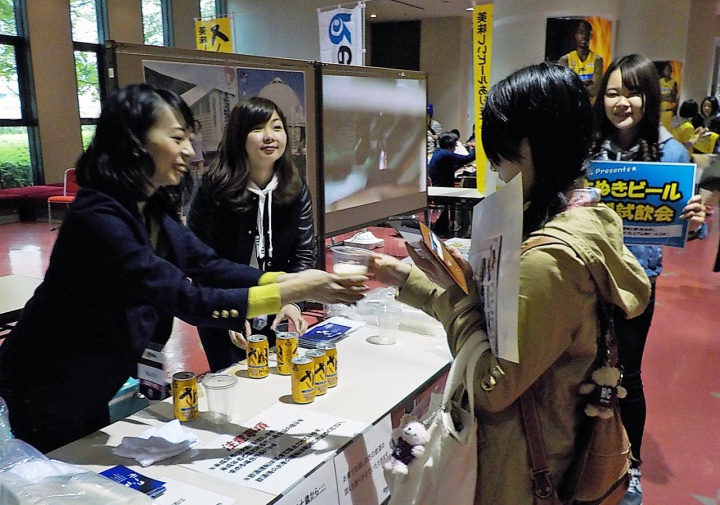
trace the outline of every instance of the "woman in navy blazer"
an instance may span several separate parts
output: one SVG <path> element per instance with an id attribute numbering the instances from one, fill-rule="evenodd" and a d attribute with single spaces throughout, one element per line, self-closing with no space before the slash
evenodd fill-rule
<path id="1" fill-rule="evenodd" d="M 269 273 L 222 259 L 178 221 L 180 184 L 186 177 L 193 150 L 191 145 L 193 117 L 188 105 L 174 93 L 143 84 L 121 89 L 106 100 L 92 143 L 77 163 L 77 176 L 81 188 L 60 230 L 44 281 L 26 306 L 18 324 L 0 348 L 0 395 L 7 399 L 13 433 L 46 453 L 109 424 L 108 403 L 130 375 L 135 375 L 139 358 L 150 342 L 164 344 L 169 339 L 174 316 L 194 325 L 242 331 L 246 318 L 279 311 L 283 304 L 309 299 L 327 303 L 352 303 L 362 296 L 364 277 L 342 278 L 315 269 L 299 273 Z"/>

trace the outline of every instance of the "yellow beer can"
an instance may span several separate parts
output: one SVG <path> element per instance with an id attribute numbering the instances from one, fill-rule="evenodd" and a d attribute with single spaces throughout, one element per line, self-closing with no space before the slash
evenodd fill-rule
<path id="1" fill-rule="evenodd" d="M 193 372 L 185 371 L 174 373 L 172 380 L 173 403 L 174 417 L 182 422 L 193 421 L 198 415 L 198 384 L 196 375 Z"/>
<path id="2" fill-rule="evenodd" d="M 291 375 L 292 371 L 292 359 L 297 355 L 298 343 L 298 336 L 297 332 L 288 332 L 286 333 L 277 333 L 276 340 L 277 364 L 277 370 L 280 375 Z"/>
<path id="3" fill-rule="evenodd" d="M 317 397 L 326 394 L 328 386 L 326 371 L 327 365 L 327 360 L 325 351 L 321 349 L 313 349 L 306 352 L 304 355 L 313 359 L 314 367 L 314 372 L 315 394 Z"/>
<path id="4" fill-rule="evenodd" d="M 321 343 L 317 348 L 324 350 L 326 354 L 326 367 L 327 387 L 329 388 L 336 387 L 338 383 L 338 373 L 337 348 L 335 343 Z"/>
<path id="5" fill-rule="evenodd" d="M 314 363 L 312 358 L 305 356 L 297 356 L 291 359 L 292 367 L 291 379 L 292 389 L 292 398 L 295 403 L 304 404 L 313 402 L 315 397 L 314 378 Z"/>
<path id="6" fill-rule="evenodd" d="M 266 378 L 269 374 L 269 366 L 268 361 L 269 347 L 266 335 L 252 335 L 248 337 L 247 359 L 248 369 L 248 377 L 253 378 Z"/>

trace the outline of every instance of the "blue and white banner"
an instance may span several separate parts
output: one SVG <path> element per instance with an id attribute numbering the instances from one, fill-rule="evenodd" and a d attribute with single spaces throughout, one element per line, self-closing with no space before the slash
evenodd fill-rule
<path id="1" fill-rule="evenodd" d="M 625 161 L 621 162 L 594 161 L 590 163 L 588 178 L 589 185 L 600 189 L 602 201 L 615 210 L 623 220 L 625 244 L 650 244 L 680 247 L 685 245 L 687 230 L 687 220 L 681 220 L 680 216 L 687 202 L 694 195 L 695 173 L 695 164 L 683 163 L 658 163 Z"/>
<path id="2" fill-rule="evenodd" d="M 333 63 L 358 66 L 364 66 L 364 11 L 365 5 L 362 1 L 353 8 L 344 8 L 340 7 L 330 10 L 322 11 L 318 9 L 318 15 L 320 46 L 320 61 L 326 63 Z"/>

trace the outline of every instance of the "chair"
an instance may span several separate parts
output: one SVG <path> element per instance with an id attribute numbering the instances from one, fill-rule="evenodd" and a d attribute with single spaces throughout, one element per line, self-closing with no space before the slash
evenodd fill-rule
<path id="1" fill-rule="evenodd" d="M 52 196 L 47 199 L 48 207 L 48 220 L 51 231 L 56 230 L 52 225 L 51 208 L 53 204 L 65 204 L 69 209 L 69 205 L 75 200 L 75 195 L 79 188 L 76 177 L 76 172 L 75 168 L 69 168 L 64 172 L 63 189 L 63 196 Z"/>

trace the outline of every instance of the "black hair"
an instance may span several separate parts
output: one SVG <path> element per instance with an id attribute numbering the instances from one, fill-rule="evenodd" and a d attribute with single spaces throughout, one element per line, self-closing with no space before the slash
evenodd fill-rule
<path id="1" fill-rule="evenodd" d="M 700 106 L 700 113 L 705 117 L 702 110 L 705 102 L 709 102 L 711 105 L 711 109 L 710 116 L 707 118 L 711 118 L 716 115 L 717 115 L 720 110 L 720 104 L 715 96 L 709 96 L 704 98 Z"/>
<path id="2" fill-rule="evenodd" d="M 694 100 L 690 99 L 682 103 L 679 109 L 678 115 L 683 118 L 688 119 L 692 119 L 699 115 L 699 106 Z"/>
<path id="3" fill-rule="evenodd" d="M 589 22 L 585 19 L 579 19 L 575 27 L 575 32 L 577 32 L 580 28 L 580 27 L 584 25 L 588 30 L 588 31 L 592 32 L 592 26 L 590 22 Z"/>
<path id="4" fill-rule="evenodd" d="M 577 180 L 585 175 L 584 163 L 589 148 L 592 131 L 592 112 L 588 92 L 579 77 L 571 69 L 549 62 L 545 62 L 518 70 L 491 88 L 482 113 L 482 143 L 488 158 L 495 166 L 504 160 L 513 162 L 522 160 L 519 144 L 527 138 L 532 158 L 535 180 L 528 199 L 531 203 L 525 213 L 524 236 L 539 228 L 555 215 L 567 207 L 567 199 L 565 193 L 573 187 Z"/>
<path id="5" fill-rule="evenodd" d="M 87 150 L 81 155 L 76 164 L 78 185 L 103 192 L 125 202 L 140 202 L 148 199 L 148 189 L 156 168 L 153 160 L 145 147 L 150 129 L 155 125 L 164 105 L 179 113 L 185 123 L 184 128 L 191 130 L 194 119 L 190 108 L 175 92 L 145 84 L 133 84 L 115 91 L 104 101 L 94 136 Z M 159 188 L 154 195 L 170 210 L 175 211 L 180 202 L 181 187 Z"/>
<path id="6" fill-rule="evenodd" d="M 454 149 L 455 146 L 458 140 L 458 136 L 452 132 L 445 132 L 438 139 L 440 149 Z"/>
<path id="7" fill-rule="evenodd" d="M 278 113 L 285 131 L 287 134 L 287 122 L 283 113 L 273 101 L 259 97 L 252 97 L 235 105 L 229 116 L 218 152 L 202 177 L 202 184 L 206 190 L 215 195 L 217 201 L 227 202 L 241 210 L 245 210 L 251 207 L 250 193 L 247 189 L 250 179 L 246 141 L 249 133 L 257 127 L 265 125 L 270 119 L 274 112 Z M 273 199 L 285 203 L 291 201 L 301 191 L 302 183 L 298 170 L 292 161 L 289 133 L 285 150 L 279 159 L 275 161 L 274 171 L 278 178 L 278 188 L 273 193 Z"/>
<path id="8" fill-rule="evenodd" d="M 658 145 L 660 122 L 660 94 L 659 77 L 655 64 L 649 59 L 639 54 L 632 54 L 615 59 L 609 66 L 605 73 L 594 105 L 595 127 L 590 155 L 592 159 L 598 156 L 605 140 L 612 137 L 616 132 L 616 128 L 607 116 L 605 108 L 604 99 L 610 75 L 616 70 L 620 70 L 623 85 L 631 92 L 641 93 L 643 100 L 643 116 L 639 124 L 638 133 L 638 143 L 644 147 L 638 153 L 638 160 L 651 161 L 659 161 L 659 149 Z"/>

